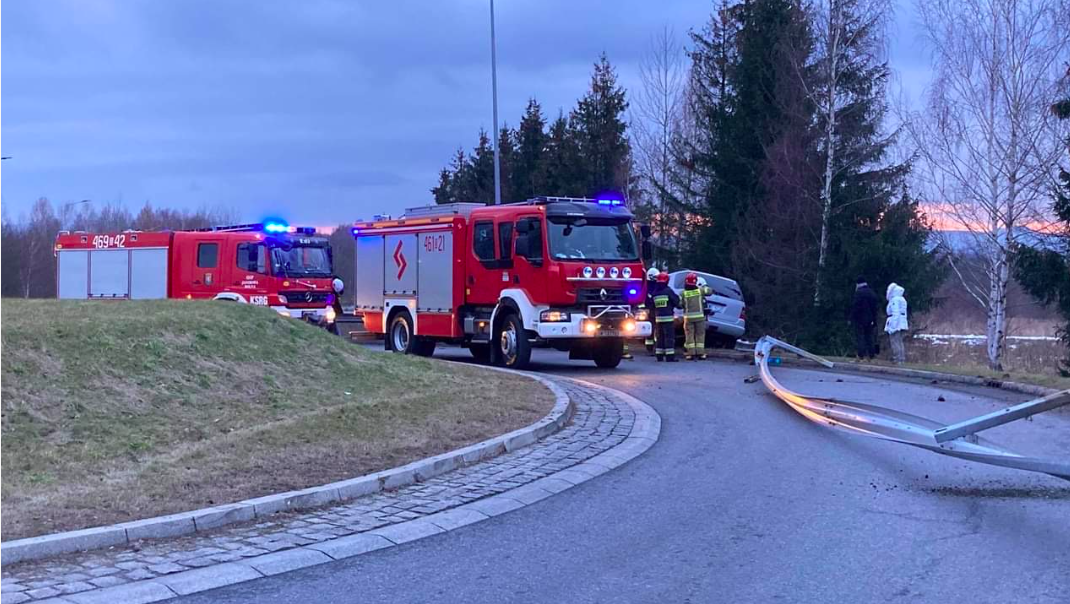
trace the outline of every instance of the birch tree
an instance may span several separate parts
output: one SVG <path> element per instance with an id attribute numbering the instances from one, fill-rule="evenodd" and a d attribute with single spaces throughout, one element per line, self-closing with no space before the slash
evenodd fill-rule
<path id="1" fill-rule="evenodd" d="M 811 64 L 796 66 L 797 74 L 814 106 L 821 133 L 818 151 L 821 159 L 820 190 L 821 226 L 818 249 L 818 268 L 813 297 L 815 307 L 821 304 L 833 225 L 833 215 L 839 206 L 855 203 L 864 199 L 843 199 L 834 189 L 846 173 L 859 172 L 881 158 L 890 139 L 875 131 L 848 137 L 843 136 L 844 130 L 880 124 L 885 112 L 884 89 L 888 71 L 885 59 L 885 41 L 884 30 L 890 10 L 888 0 L 814 0 L 805 7 L 812 25 L 814 50 Z"/>
<path id="2" fill-rule="evenodd" d="M 687 73 L 684 64 L 685 54 L 672 29 L 666 28 L 652 37 L 649 49 L 639 64 L 641 87 L 635 101 L 636 112 L 633 116 L 634 139 L 636 144 L 638 169 L 647 201 L 646 211 L 656 238 L 655 263 L 665 267 L 670 259 L 678 257 L 681 223 L 679 214 L 673 206 L 671 193 L 674 164 L 674 137 L 680 127 Z"/>
<path id="3" fill-rule="evenodd" d="M 924 115 L 917 115 L 907 124 L 923 167 L 920 172 L 931 198 L 958 227 L 972 233 L 983 266 L 984 280 L 979 284 L 958 268 L 953 250 L 950 259 L 961 284 L 986 312 L 987 358 L 990 369 L 1002 370 L 1007 320 L 1007 296 L 1013 251 L 1025 227 L 1046 223 L 1044 203 L 1059 153 L 1059 127 L 1049 108 L 1066 84 L 1062 74 L 1070 45 L 1070 28 L 1067 23 L 1067 0 L 917 0 L 926 39 L 932 50 L 935 73 Z"/>

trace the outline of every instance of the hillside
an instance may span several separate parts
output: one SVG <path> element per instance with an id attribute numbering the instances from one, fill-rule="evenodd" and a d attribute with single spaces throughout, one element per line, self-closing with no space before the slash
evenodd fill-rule
<path id="1" fill-rule="evenodd" d="M 4 299 L 2 303 L 2 527 L 4 540 L 173 512 L 328 482 L 396 465 L 478 441 L 536 421 L 552 407 L 551 394 L 529 380 L 466 366 L 372 352 L 266 309 L 228 303 L 173 301 L 115 302 Z"/>

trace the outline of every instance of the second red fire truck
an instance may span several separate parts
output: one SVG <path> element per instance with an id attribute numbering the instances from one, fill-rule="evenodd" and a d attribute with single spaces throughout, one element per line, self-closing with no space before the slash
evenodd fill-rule
<path id="1" fill-rule="evenodd" d="M 329 239 L 316 235 L 313 228 L 288 226 L 280 221 L 171 232 L 126 231 L 113 233 L 60 232 L 56 240 L 58 298 L 95 300 L 168 298 L 227 300 L 269 307 L 286 316 L 318 320 L 331 314 L 333 268 Z"/>
<path id="2" fill-rule="evenodd" d="M 649 336 L 652 327 L 641 305 L 644 298 L 643 258 L 649 256 L 649 246 L 637 238 L 632 214 L 619 200 L 542 197 L 521 203 L 492 206 L 463 203 L 411 209 L 400 219 L 356 223 L 352 230 L 356 243 L 355 309 L 369 332 L 384 335 L 387 349 L 429 356 L 440 341 L 467 346 L 475 357 L 515 369 L 528 365 L 533 345 L 569 351 L 571 359 L 591 359 L 600 367 L 617 367 L 622 357 L 625 338 Z"/>

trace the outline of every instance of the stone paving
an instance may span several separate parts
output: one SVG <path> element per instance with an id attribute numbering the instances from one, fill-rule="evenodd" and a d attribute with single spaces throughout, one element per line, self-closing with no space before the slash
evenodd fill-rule
<path id="1" fill-rule="evenodd" d="M 66 602 L 89 601 L 93 590 L 143 581 L 190 570 L 218 565 L 375 530 L 423 517 L 508 491 L 579 464 L 622 443 L 630 435 L 636 415 L 630 407 L 612 394 L 565 380 L 555 380 L 575 403 L 575 417 L 564 429 L 526 448 L 393 491 L 384 492 L 321 509 L 283 514 L 269 520 L 230 526 L 215 531 L 180 538 L 142 542 L 126 547 L 80 553 L 3 567 L 0 588 L 4 604 L 28 602 Z"/>

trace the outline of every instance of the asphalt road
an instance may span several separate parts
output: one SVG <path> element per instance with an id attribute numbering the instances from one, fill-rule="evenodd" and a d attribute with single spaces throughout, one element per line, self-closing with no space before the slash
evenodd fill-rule
<path id="1" fill-rule="evenodd" d="M 663 417 L 661 440 L 643 456 L 610 473 L 521 510 L 461 529 L 381 552 L 199 594 L 185 602 L 778 602 L 1070 602 L 1070 483 L 1055 478 L 970 463 L 895 444 L 840 433 L 812 424 L 766 393 L 761 384 L 744 384 L 755 368 L 731 362 L 656 364 L 644 357 L 607 373 L 552 352 L 537 352 L 538 370 L 586 379 L 627 391 L 652 405 Z M 1023 397 L 997 392 L 939 387 L 777 367 L 776 374 L 786 386 L 801 392 L 883 404 L 946 422 L 992 410 Z M 990 431 L 987 436 L 1011 449 L 1063 458 L 1070 457 L 1070 415 L 1047 416 Z"/>

